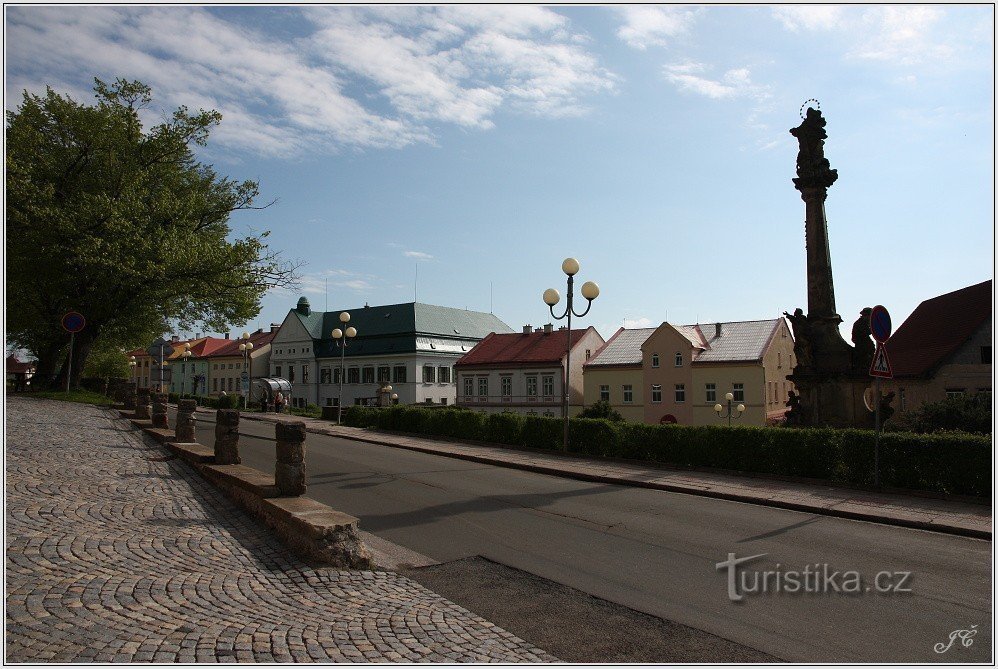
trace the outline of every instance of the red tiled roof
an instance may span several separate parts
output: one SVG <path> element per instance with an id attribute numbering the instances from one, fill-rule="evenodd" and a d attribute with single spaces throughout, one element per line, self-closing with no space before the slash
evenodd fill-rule
<path id="1" fill-rule="evenodd" d="M 6 358 L 6 372 L 9 373 L 20 374 L 32 372 L 34 368 L 34 363 L 30 361 L 28 362 L 22 362 L 15 355 L 11 355 Z"/>
<path id="2" fill-rule="evenodd" d="M 894 375 L 908 377 L 928 374 L 967 341 L 981 326 L 992 318 L 992 282 L 991 280 L 923 301 L 887 341 L 887 350 Z"/>
<path id="3" fill-rule="evenodd" d="M 243 354 L 239 349 L 239 345 L 245 342 L 240 338 L 228 339 L 216 340 L 222 345 L 213 347 L 211 351 L 207 353 L 200 354 L 200 356 L 207 357 L 239 356 Z M 277 333 L 276 331 L 264 331 L 266 332 L 253 333 L 247 341 L 252 342 L 255 348 L 259 348 L 270 343 Z"/>
<path id="4" fill-rule="evenodd" d="M 470 351 L 457 361 L 454 365 L 479 365 L 542 364 L 552 363 L 559 364 L 566 351 L 567 339 L 567 330 L 554 330 L 550 333 L 534 331 L 528 334 L 516 333 L 501 334 L 491 333 Z M 589 329 L 572 330 L 573 349 Z"/>

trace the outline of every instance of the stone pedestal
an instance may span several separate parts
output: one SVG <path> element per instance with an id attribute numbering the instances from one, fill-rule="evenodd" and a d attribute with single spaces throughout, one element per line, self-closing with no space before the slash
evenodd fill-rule
<path id="1" fill-rule="evenodd" d="M 142 420 L 147 420 L 151 418 L 151 403 L 150 390 L 147 388 L 140 388 L 137 392 L 137 402 L 135 408 L 135 418 Z"/>
<path id="2" fill-rule="evenodd" d="M 125 410 L 133 410 L 134 412 L 137 402 L 137 384 L 133 382 L 126 384 L 123 400 Z"/>
<path id="3" fill-rule="evenodd" d="M 280 422 L 275 425 L 277 446 L 276 447 L 275 482 L 281 496 L 299 496 L 304 495 L 306 488 L 305 455 L 305 439 L 306 431 L 304 422 Z"/>
<path id="4" fill-rule="evenodd" d="M 868 410 L 864 402 L 864 394 L 871 384 L 870 377 L 824 377 L 814 374 L 798 374 L 795 369 L 795 373 L 787 377 L 795 386 L 800 400 L 798 406 L 794 407 L 787 417 L 789 423 L 803 426 L 874 429 L 874 413 Z"/>
<path id="5" fill-rule="evenodd" d="M 157 393 L 153 396 L 152 403 L 152 428 L 169 429 L 167 410 L 168 410 L 168 395 L 165 393 Z"/>
<path id="6" fill-rule="evenodd" d="M 219 409 L 216 413 L 215 440 L 214 447 L 215 463 L 221 465 L 241 464 L 238 449 L 238 430 L 240 414 L 238 410 L 232 409 Z"/>
<path id="7" fill-rule="evenodd" d="M 196 423 L 195 419 L 196 401 L 192 399 L 183 399 L 178 402 L 178 414 L 176 424 L 175 433 L 177 442 L 184 443 L 196 443 Z"/>

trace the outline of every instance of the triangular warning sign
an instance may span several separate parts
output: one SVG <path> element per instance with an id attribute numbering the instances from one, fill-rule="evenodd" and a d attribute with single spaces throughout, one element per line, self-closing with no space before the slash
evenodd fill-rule
<path id="1" fill-rule="evenodd" d="M 893 378 L 893 374 L 890 362 L 886 352 L 886 346 L 882 345 L 878 345 L 869 372 L 870 376 L 886 378 Z"/>

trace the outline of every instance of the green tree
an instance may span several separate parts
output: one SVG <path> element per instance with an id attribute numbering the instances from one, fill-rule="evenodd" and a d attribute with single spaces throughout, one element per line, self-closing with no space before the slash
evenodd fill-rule
<path id="1" fill-rule="evenodd" d="M 919 433 L 931 433 L 943 431 L 962 431 L 989 435 L 993 429 L 991 399 L 990 393 L 980 393 L 950 397 L 940 401 L 923 404 L 909 411 L 896 413 L 883 425 L 886 431 L 907 431 Z"/>
<path id="2" fill-rule="evenodd" d="M 194 147 L 205 147 L 210 131 L 222 118 L 217 111 L 177 109 L 169 119 L 144 131 L 138 112 L 153 102 L 150 88 L 136 81 L 117 80 L 112 86 L 95 79 L 96 105 L 83 105 L 48 88 L 45 97 L 25 93 L 20 107 L 6 114 L 7 206 L 7 297 L 8 339 L 38 357 L 38 378 L 65 383 L 68 336 L 60 327 L 61 316 L 72 309 L 85 315 L 87 327 L 75 337 L 71 382 L 75 386 L 95 343 L 101 340 L 126 347 L 145 344 L 153 334 L 166 332 L 169 321 L 189 330 L 197 323 L 215 331 L 243 324 L 259 312 L 260 300 L 270 286 L 295 286 L 297 266 L 283 260 L 264 243 L 268 232 L 230 239 L 229 217 L 235 211 L 255 208 L 259 185 L 252 181 L 234 182 L 195 160 Z"/>
<path id="3" fill-rule="evenodd" d="M 608 401 L 600 400 L 585 408 L 578 416 L 584 418 L 599 418 L 619 422 L 623 422 L 624 418 L 619 412 L 612 408 Z"/>

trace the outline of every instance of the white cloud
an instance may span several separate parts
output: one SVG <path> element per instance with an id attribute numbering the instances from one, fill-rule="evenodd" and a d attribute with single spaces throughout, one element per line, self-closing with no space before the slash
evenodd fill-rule
<path id="1" fill-rule="evenodd" d="M 670 39 L 687 31 L 695 20 L 697 12 L 688 8 L 673 6 L 633 5 L 618 8 L 618 13 L 624 22 L 617 32 L 618 37 L 632 47 L 643 50 L 651 46 L 666 46 Z"/>
<path id="2" fill-rule="evenodd" d="M 403 255 L 407 257 L 416 259 L 417 260 L 427 260 L 434 259 L 432 255 L 423 252 L 417 251 L 405 251 Z"/>
<path id="3" fill-rule="evenodd" d="M 633 329 L 654 327 L 658 325 L 650 319 L 646 317 L 640 317 L 636 318 L 625 318 L 623 321 L 623 327 L 626 329 Z"/>
<path id="4" fill-rule="evenodd" d="M 303 15 L 303 34 L 289 39 L 237 21 L 229 10 L 192 7 L 34 7 L 13 7 L 7 14 L 8 97 L 16 104 L 21 86 L 40 92 L 47 82 L 75 92 L 84 91 L 91 77 L 139 79 L 153 87 L 154 97 L 164 110 L 181 105 L 218 109 L 224 118 L 212 141 L 236 150 L 249 149 L 265 155 L 290 156 L 306 150 L 332 151 L 352 147 L 395 148 L 434 141 L 433 125 L 442 123 L 481 129 L 493 128 L 495 115 L 504 107 L 551 117 L 586 113 L 586 97 L 613 90 L 615 77 L 599 65 L 562 15 L 542 7 L 322 7 L 281 9 Z"/>
<path id="5" fill-rule="evenodd" d="M 692 72 L 700 72 L 707 68 L 697 63 L 685 62 L 675 65 L 667 65 L 663 68 L 666 79 L 681 90 L 715 99 L 725 99 L 739 97 L 748 97 L 758 99 L 763 99 L 769 96 L 768 88 L 752 83 L 750 70 L 745 67 L 730 69 L 724 73 L 720 79 L 712 79 L 694 74 Z"/>
<path id="6" fill-rule="evenodd" d="M 788 30 L 796 32 L 802 29 L 807 30 L 830 30 L 838 27 L 843 18 L 843 8 L 838 6 L 820 5 L 804 5 L 802 6 L 785 6 L 777 7 L 772 10 L 774 15 Z"/>

